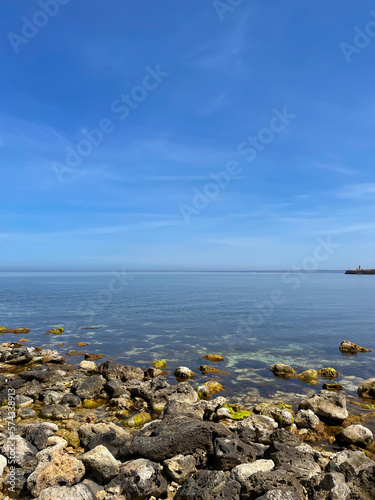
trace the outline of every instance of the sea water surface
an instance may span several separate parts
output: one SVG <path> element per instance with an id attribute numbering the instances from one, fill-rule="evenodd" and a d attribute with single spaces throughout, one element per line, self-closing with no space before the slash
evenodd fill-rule
<path id="1" fill-rule="evenodd" d="M 279 362 L 290 364 L 299 372 L 311 368 L 334 367 L 340 374 L 338 380 L 348 393 L 354 395 L 358 386 L 364 379 L 375 377 L 375 308 L 375 276 L 350 276 L 335 272 L 294 275 L 281 273 L 113 273 L 0 273 L 0 324 L 9 328 L 30 327 L 27 345 L 49 346 L 65 354 L 72 350 L 79 350 L 77 342 L 89 342 L 82 352 L 99 353 L 124 363 L 147 368 L 154 359 L 166 359 L 171 375 L 177 366 L 188 366 L 198 374 L 193 381 L 199 383 L 211 379 L 206 375 L 201 375 L 197 368 L 206 362 L 201 357 L 208 353 L 222 354 L 226 361 L 215 365 L 226 373 L 212 376 L 225 386 L 224 396 L 247 402 L 257 401 L 277 395 L 286 400 L 320 390 L 323 380 L 314 388 L 297 380 L 279 380 L 269 371 L 272 364 Z M 344 356 L 339 352 L 341 340 L 351 340 L 374 351 L 356 356 Z M 64 334 L 57 336 L 44 334 L 48 329 L 64 326 Z M 4 334 L 1 341 L 20 340 L 18 335 Z M 84 358 L 80 355 L 67 357 L 67 362 L 77 363 Z"/>

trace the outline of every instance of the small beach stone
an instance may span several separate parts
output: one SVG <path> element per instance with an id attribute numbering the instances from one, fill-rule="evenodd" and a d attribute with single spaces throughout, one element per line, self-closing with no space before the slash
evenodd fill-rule
<path id="1" fill-rule="evenodd" d="M 320 422 L 319 418 L 315 415 L 313 411 L 308 409 L 309 410 L 299 410 L 295 418 L 295 423 L 298 428 L 314 429 L 317 428 L 320 423 Z"/>
<path id="2" fill-rule="evenodd" d="M 40 423 L 34 423 L 26 425 L 25 430 L 25 439 L 37 448 L 39 451 L 47 447 L 48 443 L 48 439 L 52 436 L 55 435 L 58 430 L 58 426 L 55 424 L 47 422 Z"/>
<path id="3" fill-rule="evenodd" d="M 106 447 L 99 445 L 90 451 L 78 457 L 80 461 L 81 460 L 85 466 L 86 470 L 90 472 L 104 484 L 108 483 L 108 482 L 119 474 L 119 465 L 117 461 Z"/>
<path id="4" fill-rule="evenodd" d="M 90 361 L 84 360 L 79 363 L 79 369 L 80 369 L 85 372 L 96 372 L 97 370 L 97 366 L 94 361 Z"/>
<path id="5" fill-rule="evenodd" d="M 339 452 L 332 456 L 326 467 L 326 472 L 339 472 L 344 474 L 347 481 L 352 479 L 357 476 L 360 472 L 369 467 L 373 467 L 374 462 L 366 456 L 364 452 L 360 451 L 342 450 L 344 451 Z"/>
<path id="6" fill-rule="evenodd" d="M 174 372 L 174 374 L 177 379 L 183 380 L 187 380 L 191 379 L 195 377 L 195 373 L 187 367 L 183 366 L 179 366 Z"/>
<path id="7" fill-rule="evenodd" d="M 15 398 L 15 404 L 17 408 L 24 408 L 29 407 L 34 404 L 34 400 L 31 398 L 30 397 L 19 394 L 17 394 Z"/>
<path id="8" fill-rule="evenodd" d="M 330 367 L 328 368 L 323 368 L 319 370 L 318 369 L 318 374 L 322 377 L 327 379 L 332 380 L 338 377 L 339 374 L 338 373 L 334 368 L 330 368 Z"/>
<path id="9" fill-rule="evenodd" d="M 49 405 L 43 408 L 39 414 L 41 418 L 56 420 L 62 420 L 72 418 L 74 417 L 74 413 L 69 406 L 58 404 L 52 404 L 54 405 Z"/>
<path id="10" fill-rule="evenodd" d="M 248 480 L 250 476 L 258 472 L 264 472 L 272 470 L 276 466 L 272 460 L 259 459 L 252 463 L 244 463 L 236 466 L 232 469 L 231 474 L 231 478 L 235 480 L 241 484 L 244 484 Z"/>
<path id="11" fill-rule="evenodd" d="M 282 363 L 277 363 L 271 367 L 271 371 L 275 376 L 289 378 L 295 375 L 296 371 L 290 366 Z"/>
<path id="12" fill-rule="evenodd" d="M 91 399 L 99 396 L 101 392 L 104 387 L 106 381 L 105 378 L 100 375 L 92 375 L 79 380 L 73 385 L 73 392 L 81 399 Z"/>
<path id="13" fill-rule="evenodd" d="M 185 482 L 188 478 L 196 469 L 196 461 L 193 455 L 188 455 L 185 456 L 180 454 L 175 456 L 170 459 L 168 459 L 163 462 L 164 468 L 167 474 L 177 483 L 181 485 Z"/>
<path id="14" fill-rule="evenodd" d="M 62 398 L 60 402 L 63 405 L 67 405 L 70 407 L 76 407 L 81 403 L 81 399 L 77 396 L 73 394 L 67 393 Z"/>

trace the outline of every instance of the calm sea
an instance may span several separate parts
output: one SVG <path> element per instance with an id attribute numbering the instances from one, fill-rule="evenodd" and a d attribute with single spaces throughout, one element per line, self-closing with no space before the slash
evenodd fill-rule
<path id="1" fill-rule="evenodd" d="M 186 365 L 197 372 L 196 382 L 209 380 L 196 369 L 204 362 L 201 357 L 208 353 L 222 354 L 226 362 L 215 364 L 227 374 L 213 376 L 226 386 L 225 395 L 238 399 L 249 401 L 276 395 L 286 399 L 317 391 L 324 381 L 313 387 L 296 380 L 277 380 L 270 371 L 270 366 L 278 361 L 290 364 L 298 371 L 329 366 L 336 368 L 340 374 L 338 381 L 353 395 L 362 380 L 375 376 L 375 307 L 375 276 L 347 276 L 342 273 L 321 273 L 298 275 L 287 275 L 280 273 L 0 273 L 0 324 L 9 328 L 30 327 L 29 345 L 49 346 L 65 353 L 78 348 L 76 343 L 82 341 L 90 343 L 83 352 L 101 353 L 118 361 L 147 368 L 154 359 L 166 359 L 172 376 L 175 366 Z M 374 352 L 351 357 L 343 356 L 338 349 L 341 341 L 346 339 L 373 349 Z M 46 330 L 62 325 L 66 330 L 62 336 L 42 335 Z M 18 335 L 4 334 L 2 341 L 19 340 Z M 67 357 L 67 362 L 78 363 L 83 356 Z"/>

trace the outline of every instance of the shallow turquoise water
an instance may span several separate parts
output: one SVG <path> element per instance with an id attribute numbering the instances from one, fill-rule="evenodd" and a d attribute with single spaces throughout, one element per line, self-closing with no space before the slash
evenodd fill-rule
<path id="1" fill-rule="evenodd" d="M 222 354 L 226 361 L 215 366 L 227 371 L 227 375 L 215 376 L 226 386 L 226 394 L 237 397 L 254 399 L 279 394 L 281 399 L 285 394 L 298 396 L 318 390 L 324 379 L 314 388 L 295 380 L 288 381 L 275 379 L 269 369 L 275 362 L 284 362 L 292 365 L 297 371 L 333 365 L 340 373 L 339 380 L 349 393 L 353 393 L 361 380 L 375 376 L 374 352 L 353 357 L 343 356 L 338 349 L 341 341 L 347 339 L 375 350 L 374 321 L 375 276 L 348 276 L 341 273 L 320 273 L 288 276 L 278 273 L 127 273 L 0 273 L 0 324 L 10 328 L 30 327 L 29 345 L 48 345 L 64 352 L 77 348 L 77 341 L 89 342 L 88 352 L 102 353 L 120 361 L 147 367 L 153 359 L 165 358 L 171 371 L 178 365 L 186 365 L 198 372 L 196 382 L 207 380 L 209 376 L 203 376 L 195 369 L 204 362 L 200 357 L 209 352 Z M 62 336 L 42 335 L 46 330 L 57 326 L 64 326 L 66 332 Z M 2 341 L 17 340 L 17 335 L 5 334 Z M 77 362 L 83 357 L 68 357 L 67 362 Z"/>

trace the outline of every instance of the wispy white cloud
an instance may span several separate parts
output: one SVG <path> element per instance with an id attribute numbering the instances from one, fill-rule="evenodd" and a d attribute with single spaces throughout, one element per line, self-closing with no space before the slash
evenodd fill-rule
<path id="1" fill-rule="evenodd" d="M 375 183 L 361 183 L 359 184 L 347 185 L 340 188 L 336 193 L 337 197 L 341 198 L 352 199 L 364 198 L 365 197 L 375 195 Z"/>

